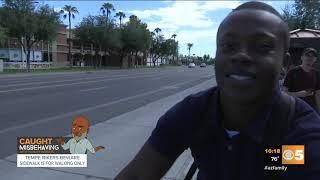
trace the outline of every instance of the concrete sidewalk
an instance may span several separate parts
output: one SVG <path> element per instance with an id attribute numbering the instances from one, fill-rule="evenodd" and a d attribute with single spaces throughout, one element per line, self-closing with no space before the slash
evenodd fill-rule
<path id="1" fill-rule="evenodd" d="M 94 146 L 102 145 L 106 147 L 106 149 L 97 153 L 88 155 L 88 168 L 16 168 L 16 153 L 0 161 L 0 175 L 1 179 L 15 180 L 28 179 L 35 179 L 39 178 L 49 180 L 65 180 L 83 180 L 106 179 L 113 179 L 119 172 L 123 168 L 131 161 L 138 151 L 149 136 L 155 126 L 157 121 L 168 109 L 188 95 L 211 87 L 216 84 L 214 80 L 209 80 L 196 86 L 181 92 L 154 102 L 130 112 L 123 114 L 119 116 L 97 124 L 91 127 L 87 138 L 92 142 Z M 192 163 L 192 159 L 190 151 L 185 151 L 178 159 L 163 179 L 172 180 L 179 179 L 183 179 Z"/>

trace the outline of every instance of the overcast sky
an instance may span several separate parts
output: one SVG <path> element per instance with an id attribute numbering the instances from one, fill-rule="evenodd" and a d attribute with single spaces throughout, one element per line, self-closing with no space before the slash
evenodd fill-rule
<path id="1" fill-rule="evenodd" d="M 127 21 L 129 16 L 133 14 L 137 16 L 144 22 L 148 24 L 148 28 L 152 31 L 156 28 L 159 27 L 166 38 L 170 38 L 172 34 L 177 34 L 176 40 L 179 40 L 180 53 L 187 55 L 187 43 L 193 43 L 194 45 L 190 52 L 198 56 L 202 56 L 208 53 L 211 57 L 215 57 L 216 46 L 215 44 L 217 29 L 220 23 L 223 19 L 232 9 L 245 1 L 83 1 L 46 1 L 40 0 L 39 3 L 46 3 L 58 10 L 65 5 L 71 5 L 77 7 L 80 12 L 72 22 L 72 27 L 78 24 L 84 16 L 101 14 L 100 9 L 103 3 L 108 2 L 114 5 L 116 12 L 111 13 L 113 17 L 117 11 L 123 11 L 127 17 L 123 22 Z M 290 1 L 264 1 L 271 5 L 281 13 L 286 4 L 290 4 Z M 67 20 L 64 20 L 64 24 L 68 24 Z"/>

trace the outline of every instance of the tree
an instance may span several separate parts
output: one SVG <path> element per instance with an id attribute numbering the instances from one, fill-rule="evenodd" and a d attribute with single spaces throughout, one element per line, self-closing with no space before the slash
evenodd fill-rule
<path id="1" fill-rule="evenodd" d="M 84 44 L 88 43 L 93 44 L 95 55 L 99 61 L 94 61 L 94 66 L 101 66 L 102 58 L 102 56 L 98 53 L 103 51 L 111 53 L 113 50 L 121 48 L 120 35 L 116 28 L 114 24 L 110 24 L 106 27 L 105 16 L 93 16 L 89 15 L 89 16 L 83 18 L 83 19 L 77 27 L 76 25 L 75 32 L 75 36 L 80 42 L 80 43 Z"/>
<path id="2" fill-rule="evenodd" d="M 188 43 L 187 46 L 187 48 L 189 52 L 189 60 L 190 58 L 190 51 L 193 46 L 193 43 Z"/>
<path id="3" fill-rule="evenodd" d="M 173 49 L 173 60 L 171 61 L 175 62 L 174 59 L 175 56 L 178 56 L 178 51 L 177 53 L 178 47 L 178 43 L 176 43 L 175 38 L 178 36 L 175 34 L 173 34 L 172 37 L 174 40 L 174 44 L 176 44 L 172 47 Z"/>
<path id="4" fill-rule="evenodd" d="M 106 19 L 108 21 L 106 21 L 108 25 L 109 20 L 109 16 L 111 13 L 111 11 L 115 11 L 114 6 L 110 3 L 104 3 L 100 9 L 102 11 L 103 15 L 106 15 Z"/>
<path id="5" fill-rule="evenodd" d="M 63 17 L 65 20 L 68 16 L 69 30 L 69 35 L 68 39 L 69 37 L 68 46 L 69 46 L 68 49 L 68 61 L 70 62 L 70 66 L 74 65 L 73 64 L 73 59 L 71 57 L 71 37 L 72 39 L 71 32 L 72 34 L 71 25 L 71 18 L 73 19 L 75 18 L 75 14 L 78 14 L 79 13 L 76 7 L 74 7 L 71 5 L 65 5 L 60 12 L 62 15 L 63 13 Z"/>
<path id="6" fill-rule="evenodd" d="M 119 25 L 121 25 L 119 26 L 121 29 L 121 26 L 122 19 L 126 17 L 124 13 L 122 12 L 117 12 L 115 16 L 115 17 L 119 17 L 119 23 L 120 21 Z"/>
<path id="7" fill-rule="evenodd" d="M 173 34 L 172 37 L 175 41 L 175 38 L 178 36 L 175 34 Z"/>
<path id="8" fill-rule="evenodd" d="M 204 54 L 206 55 L 203 55 L 203 61 L 208 62 L 210 58 L 210 57 L 209 53 L 208 55 Z"/>
<path id="9" fill-rule="evenodd" d="M 283 13 L 282 15 L 285 21 L 288 23 L 290 30 L 299 29 L 309 28 L 312 29 L 319 29 L 320 27 L 320 1 L 311 1 L 295 0 L 293 5 L 292 6 L 286 5 L 287 6 L 283 9 Z"/>
<path id="10" fill-rule="evenodd" d="M 157 28 L 154 30 L 156 33 L 157 34 L 162 31 L 160 28 Z"/>
<path id="11" fill-rule="evenodd" d="M 6 39 L 7 39 L 6 33 L 6 29 L 1 26 L 1 23 L 0 25 L 0 45 L 3 45 L 4 44 Z M 0 15 L 3 11 L 3 8 L 0 8 Z M 2 20 L 1 19 L 1 15 L 0 18 L 0 23 Z"/>
<path id="12" fill-rule="evenodd" d="M 163 47 L 163 43 L 165 43 L 164 35 L 160 34 L 161 30 L 160 28 L 156 28 L 152 33 L 151 31 L 152 39 L 151 47 L 150 49 L 151 59 L 153 63 L 154 67 L 155 67 L 155 63 L 158 59 L 162 57 L 164 48 Z"/>
<path id="13" fill-rule="evenodd" d="M 143 23 L 137 16 L 133 15 L 129 16 L 129 20 L 123 28 L 122 32 L 123 52 L 127 55 L 129 55 L 129 66 L 131 66 L 133 62 L 132 60 L 135 56 L 134 60 L 135 60 L 134 64 L 137 64 L 137 58 L 138 52 L 143 52 L 145 53 L 149 48 L 150 50 L 152 36 L 151 38 L 151 33 L 147 28 L 147 24 Z"/>
<path id="14" fill-rule="evenodd" d="M 5 0 L 3 6 L 4 10 L 0 13 L 1 19 L 0 25 L 7 29 L 6 34 L 10 37 L 15 37 L 19 39 L 19 43 L 22 47 L 23 51 L 26 55 L 27 65 L 27 70 L 29 73 L 30 67 L 30 52 L 33 44 L 42 40 L 47 41 L 53 40 L 57 33 L 58 27 L 61 22 L 59 19 L 59 13 L 55 12 L 54 9 L 49 7 L 48 5 L 40 6 L 36 8 L 32 0 Z"/>

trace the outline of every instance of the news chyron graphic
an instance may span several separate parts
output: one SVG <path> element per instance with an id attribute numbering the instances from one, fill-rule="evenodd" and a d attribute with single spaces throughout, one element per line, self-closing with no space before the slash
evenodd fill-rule
<path id="1" fill-rule="evenodd" d="M 265 167 L 264 165 L 264 170 L 269 171 L 277 171 L 282 172 L 287 170 L 287 168 L 291 168 L 288 166 L 293 165 L 304 165 L 305 154 L 304 145 L 281 145 L 283 146 L 279 146 L 267 147 L 265 148 L 264 157 Z"/>
<path id="2" fill-rule="evenodd" d="M 87 153 L 94 153 L 99 151 L 104 149 L 106 149 L 102 146 L 93 147 L 92 143 L 87 139 L 87 135 L 89 132 L 89 123 L 88 119 L 84 116 L 81 115 L 74 118 L 71 128 L 72 137 L 17 137 L 17 167 L 87 167 Z"/>

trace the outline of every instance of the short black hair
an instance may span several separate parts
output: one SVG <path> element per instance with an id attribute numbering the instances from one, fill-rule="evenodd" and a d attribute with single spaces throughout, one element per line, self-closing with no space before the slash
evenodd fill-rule
<path id="1" fill-rule="evenodd" d="M 233 10 L 234 11 L 246 9 L 248 9 L 261 10 L 269 12 L 277 16 L 283 20 L 283 17 L 279 14 L 280 13 L 271 6 L 265 3 L 257 1 L 249 1 L 251 2 L 247 2 L 243 4 L 242 4 Z"/>
<path id="2" fill-rule="evenodd" d="M 229 15 L 236 11 L 245 10 L 259 10 L 266 11 L 275 15 L 281 19 L 282 21 L 282 23 L 280 25 L 282 29 L 280 33 L 282 37 L 284 40 L 284 48 L 286 53 L 289 49 L 290 43 L 290 33 L 288 25 L 284 20 L 281 14 L 271 6 L 265 3 L 257 1 L 251 1 L 242 4 L 233 10 Z M 218 31 L 219 33 L 219 30 Z"/>

